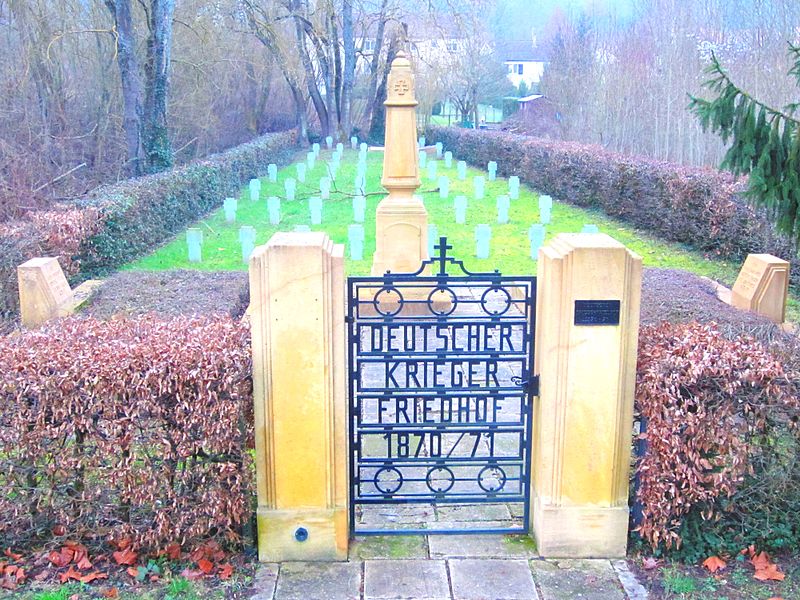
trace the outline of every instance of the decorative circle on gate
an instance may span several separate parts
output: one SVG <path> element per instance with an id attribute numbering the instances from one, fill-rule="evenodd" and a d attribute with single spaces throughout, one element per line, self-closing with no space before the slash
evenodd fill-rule
<path id="1" fill-rule="evenodd" d="M 375 486 L 382 494 L 391 495 L 397 492 L 403 486 L 403 477 L 400 471 L 393 467 L 383 467 L 376 472 L 373 481 Z"/>
<path id="2" fill-rule="evenodd" d="M 496 465 L 488 465 L 481 470 L 478 475 L 478 482 L 480 487 L 485 491 L 490 493 L 495 492 L 499 492 L 505 485 L 507 478 L 503 469 Z"/>
<path id="3" fill-rule="evenodd" d="M 403 305 L 403 296 L 397 288 L 392 286 L 385 286 L 376 292 L 373 301 L 376 311 L 383 316 L 393 316 L 399 313 Z"/>
<path id="4" fill-rule="evenodd" d="M 491 316 L 499 316 L 505 314 L 510 308 L 512 303 L 510 294 L 505 288 L 497 287 L 491 287 L 486 289 L 481 297 L 481 306 L 484 312 Z"/>
<path id="5" fill-rule="evenodd" d="M 444 286 L 440 286 L 432 290 L 428 296 L 427 302 L 430 312 L 439 316 L 445 316 L 451 314 L 456 308 L 458 301 L 456 295 L 451 288 Z"/>
<path id="6" fill-rule="evenodd" d="M 453 487 L 455 481 L 455 477 L 452 470 L 444 466 L 438 466 L 430 469 L 427 474 L 426 479 L 426 483 L 429 489 L 435 493 L 445 493 Z"/>

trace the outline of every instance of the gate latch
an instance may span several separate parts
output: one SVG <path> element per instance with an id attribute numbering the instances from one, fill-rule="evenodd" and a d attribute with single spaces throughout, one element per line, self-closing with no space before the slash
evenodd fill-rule
<path id="1" fill-rule="evenodd" d="M 526 380 L 522 377 L 515 376 L 511 378 L 512 382 L 522 388 L 523 388 L 526 393 L 532 396 L 539 396 L 540 379 L 538 375 L 532 375 Z"/>

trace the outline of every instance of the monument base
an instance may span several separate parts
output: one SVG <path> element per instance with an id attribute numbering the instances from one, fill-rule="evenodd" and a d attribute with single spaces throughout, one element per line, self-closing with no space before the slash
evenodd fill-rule
<path id="1" fill-rule="evenodd" d="M 304 509 L 283 511 L 259 507 L 257 513 L 258 535 L 258 553 L 260 562 L 307 561 L 345 561 L 348 557 L 348 536 L 347 511 L 346 507 L 330 510 Z"/>

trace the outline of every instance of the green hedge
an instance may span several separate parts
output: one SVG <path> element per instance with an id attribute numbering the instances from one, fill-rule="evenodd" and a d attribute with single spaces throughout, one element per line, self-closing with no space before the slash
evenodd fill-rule
<path id="1" fill-rule="evenodd" d="M 35 256 L 57 256 L 65 272 L 73 281 L 104 274 L 147 252 L 222 203 L 226 196 L 238 196 L 240 189 L 253 177 L 265 175 L 269 163 L 284 164 L 297 150 L 296 131 L 288 131 L 265 135 L 245 144 L 168 171 L 99 187 L 83 198 L 56 206 L 51 210 L 30 213 L 24 220 L 0 224 L 0 318 L 14 317 L 18 309 L 16 266 Z"/>

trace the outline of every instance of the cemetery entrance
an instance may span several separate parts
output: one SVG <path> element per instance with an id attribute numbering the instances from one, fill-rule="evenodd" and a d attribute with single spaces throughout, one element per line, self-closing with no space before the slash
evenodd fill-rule
<path id="1" fill-rule="evenodd" d="M 494 533 L 529 531 L 532 398 L 538 394 L 538 381 L 533 374 L 536 277 L 505 277 L 498 272 L 472 273 L 447 253 L 453 248 L 441 237 L 432 258 L 424 262 L 416 273 L 348 278 L 348 315 L 351 520 L 353 535 L 405 533 Z"/>

